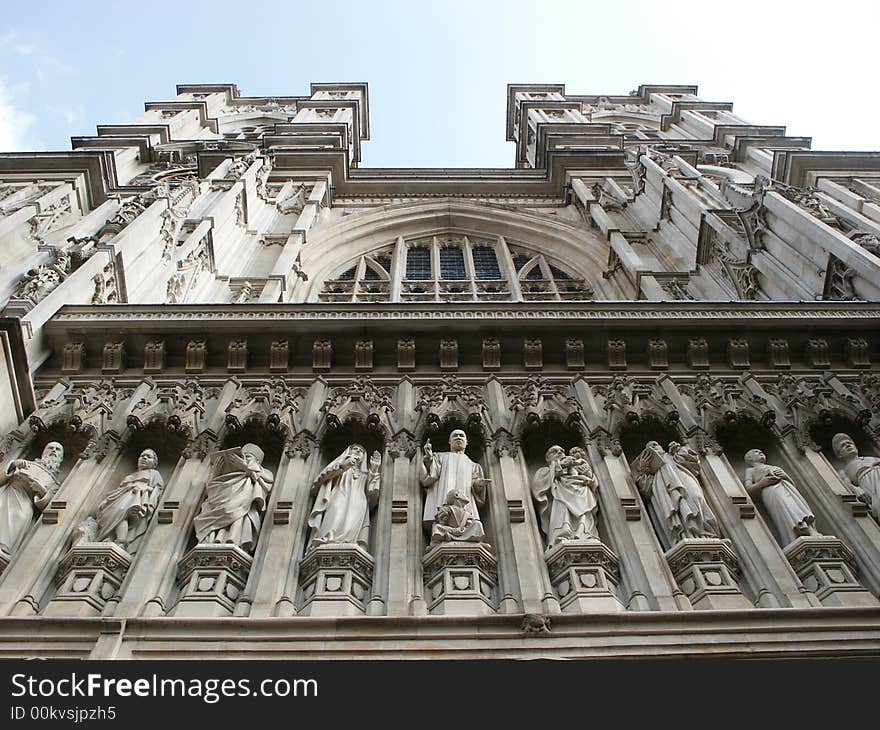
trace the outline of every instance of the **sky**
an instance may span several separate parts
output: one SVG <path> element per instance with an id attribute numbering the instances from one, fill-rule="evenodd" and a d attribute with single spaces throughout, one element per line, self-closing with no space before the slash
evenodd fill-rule
<path id="1" fill-rule="evenodd" d="M 142 112 L 144 102 L 172 99 L 178 83 L 236 83 L 242 95 L 308 95 L 310 82 L 365 81 L 369 83 L 371 139 L 363 145 L 361 167 L 513 167 L 514 149 L 504 138 L 507 83 L 561 83 L 574 94 L 626 94 L 643 83 L 697 84 L 702 99 L 734 102 L 734 111 L 755 124 L 785 125 L 791 135 L 812 137 L 814 150 L 880 150 L 880 97 L 877 78 L 877 46 L 880 41 L 880 2 L 839 0 L 834 3 L 738 0 L 734 2 L 553 1 L 485 0 L 418 2 L 373 1 L 247 2 L 184 0 L 137 3 L 0 0 L 0 87 L 0 151 L 70 150 L 70 137 L 95 134 L 95 125 L 127 122 Z"/>

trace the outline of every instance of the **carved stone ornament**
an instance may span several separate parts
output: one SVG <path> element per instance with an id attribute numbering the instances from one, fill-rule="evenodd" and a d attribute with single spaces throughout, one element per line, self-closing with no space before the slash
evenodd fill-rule
<path id="1" fill-rule="evenodd" d="M 298 615 L 311 616 L 355 616 L 364 614 L 373 579 L 374 563 L 372 557 L 359 545 L 338 543 L 315 546 L 309 549 L 302 561 L 300 571 L 300 580 L 303 602 Z"/>
<path id="2" fill-rule="evenodd" d="M 61 560 L 56 577 L 57 592 L 44 610 L 43 615 L 63 617 L 100 615 L 108 600 L 116 595 L 132 561 L 131 555 L 113 542 L 83 542 L 70 548 Z"/>
<path id="3" fill-rule="evenodd" d="M 695 609 L 717 609 L 722 610 L 751 608 L 752 604 L 742 593 L 737 582 L 738 570 L 738 562 L 729 540 L 705 538 L 684 539 L 666 553 L 667 561 L 676 581 Z"/>
<path id="4" fill-rule="evenodd" d="M 497 610 L 496 590 L 497 582 L 497 562 L 486 544 L 449 542 L 436 545 L 424 556 L 423 571 L 428 609 L 432 615 L 456 615 L 469 616 L 494 614 Z"/>
<path id="5" fill-rule="evenodd" d="M 561 542 L 549 549 L 545 555 L 551 582 L 560 601 L 560 606 L 564 613 L 614 612 L 625 610 L 617 594 L 620 579 L 617 556 L 606 546 L 597 540 L 592 542 L 581 541 Z"/>
<path id="6" fill-rule="evenodd" d="M 816 535 L 799 537 L 785 548 L 784 553 L 806 589 L 814 593 L 823 606 L 877 606 L 877 599 L 862 586 L 856 578 L 858 566 L 852 553 L 840 539 L 834 537 Z"/>
<path id="7" fill-rule="evenodd" d="M 180 590 L 180 600 L 172 612 L 176 616 L 211 617 L 232 615 L 237 601 L 245 587 L 252 563 L 252 557 L 236 545 L 228 544 L 198 544 L 188 551 L 179 562 L 177 580 Z"/>

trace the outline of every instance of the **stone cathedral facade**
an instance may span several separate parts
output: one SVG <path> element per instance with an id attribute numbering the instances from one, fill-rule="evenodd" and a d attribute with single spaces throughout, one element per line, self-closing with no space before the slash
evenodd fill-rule
<path id="1" fill-rule="evenodd" d="M 742 120 L 727 102 L 703 101 L 693 86 L 644 86 L 623 96 L 576 95 L 559 85 L 509 85 L 505 133 L 517 152 L 511 169 L 365 169 L 358 164 L 370 132 L 367 84 L 314 84 L 305 96 L 246 97 L 232 84 L 178 86 L 174 99 L 147 103 L 140 118 L 72 139 L 72 151 L 0 154 L 0 656 L 113 658 L 290 657 L 458 658 L 691 656 L 876 656 L 880 647 L 880 153 L 812 152 L 809 139 Z"/>

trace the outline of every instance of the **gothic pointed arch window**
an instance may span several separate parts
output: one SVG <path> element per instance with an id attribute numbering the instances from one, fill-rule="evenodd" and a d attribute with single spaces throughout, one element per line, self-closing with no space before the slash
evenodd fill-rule
<path id="1" fill-rule="evenodd" d="M 397 241 L 345 264 L 325 282 L 318 296 L 321 302 L 368 302 L 373 301 L 422 302 L 553 300 L 591 300 L 594 292 L 584 278 L 566 264 L 522 243 L 495 236 L 450 233 L 443 235 L 418 236 Z"/>

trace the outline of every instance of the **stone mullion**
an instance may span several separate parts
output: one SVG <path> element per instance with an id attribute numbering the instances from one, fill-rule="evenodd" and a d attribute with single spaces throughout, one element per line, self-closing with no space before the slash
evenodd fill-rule
<path id="1" fill-rule="evenodd" d="M 246 592 L 251 597 L 252 603 L 249 616 L 266 617 L 273 615 L 279 603 L 286 601 L 283 577 L 289 574 L 292 563 L 299 561 L 299 554 L 294 552 L 296 537 L 295 528 L 299 523 L 309 501 L 309 483 L 306 478 L 310 470 L 310 458 L 315 451 L 313 439 L 301 438 L 288 444 L 287 453 L 282 458 L 272 500 L 266 511 L 258 548 L 259 554 L 252 569 Z M 293 596 L 289 602 L 293 605 Z"/>
<path id="2" fill-rule="evenodd" d="M 508 517 L 515 558 L 518 582 L 522 597 L 523 610 L 527 613 L 561 613 L 559 602 L 553 589 L 544 557 L 543 544 L 531 500 L 529 477 L 521 449 L 517 443 L 505 444 L 495 443 L 503 482 L 504 496 L 508 506 Z M 513 512 L 518 512 L 519 516 L 515 517 Z"/>
<path id="3" fill-rule="evenodd" d="M 386 452 L 392 459 L 391 466 L 383 463 L 381 488 L 375 522 L 370 526 L 375 564 L 370 600 L 367 607 L 367 615 L 379 615 L 392 614 L 392 600 L 394 600 L 394 615 L 407 615 L 407 590 L 403 577 L 408 574 L 408 556 L 405 525 L 395 524 L 398 510 L 394 505 L 403 502 L 408 505 L 404 515 L 409 518 L 407 491 L 415 475 L 409 455 L 414 453 L 415 443 L 404 433 L 399 435 L 401 443 L 390 443 Z M 393 598 L 391 591 L 392 580 L 395 588 Z"/>
<path id="4" fill-rule="evenodd" d="M 500 613 L 524 613 L 524 602 L 520 584 L 516 544 L 511 527 L 509 518 L 508 495 L 512 493 L 519 497 L 522 493 L 512 485 L 522 481 L 517 475 L 517 471 L 513 455 L 502 455 L 497 445 L 494 450 L 490 448 L 485 449 L 485 460 L 489 467 L 489 476 L 493 481 L 488 490 L 488 507 L 491 513 L 494 536 L 492 549 L 498 564 L 498 604 Z M 537 596 L 537 611 L 540 607 L 540 599 L 544 596 Z M 530 596 L 530 603 L 535 604 L 534 596 Z"/>
<path id="5" fill-rule="evenodd" d="M 245 586 L 237 600 L 233 612 L 233 616 L 248 616 L 252 613 L 257 587 L 261 581 L 274 576 L 276 583 L 278 573 L 274 570 L 277 554 L 276 539 L 283 530 L 275 525 L 276 513 L 283 489 L 278 487 L 286 484 L 291 459 L 283 452 L 274 478 L 273 487 L 269 495 L 263 515 L 257 544 L 254 550 L 253 559 Z"/>
<path id="6" fill-rule="evenodd" d="M 630 472 L 624 458 L 606 449 L 601 450 L 591 441 L 586 447 L 598 479 L 600 509 L 619 560 L 623 581 L 631 589 L 631 595 L 623 598 L 624 605 L 633 610 L 691 610 L 691 604 L 675 582 L 657 537 L 630 477 Z M 575 382 L 573 390 L 583 410 L 591 431 L 601 428 L 603 414 L 600 410 L 588 384 L 580 378 Z"/>
<path id="7" fill-rule="evenodd" d="M 423 563 L 426 547 L 423 529 L 423 516 L 425 493 L 418 479 L 418 465 L 424 461 L 424 452 L 420 446 L 415 453 L 415 465 L 412 472 L 414 478 L 408 491 L 406 532 L 407 540 L 407 558 L 409 562 L 406 572 L 408 588 L 411 594 L 409 609 L 409 614 L 420 616 L 429 614 L 425 596 Z"/>
<path id="8" fill-rule="evenodd" d="M 286 487 L 289 483 L 293 497 L 293 508 L 290 518 L 290 529 L 285 531 L 284 545 L 290 544 L 290 548 L 285 560 L 287 568 L 273 578 L 268 572 L 265 580 L 274 582 L 272 615 L 289 617 L 297 614 L 296 598 L 299 586 L 299 574 L 301 561 L 306 550 L 305 543 L 308 537 L 307 519 L 314 499 L 310 494 L 311 485 L 321 466 L 319 458 L 313 456 L 320 453 L 316 447 L 309 456 L 298 456 L 291 460 L 286 479 Z"/>
<path id="9" fill-rule="evenodd" d="M 702 481 L 711 504 L 725 531 L 734 544 L 741 568 L 745 577 L 754 590 L 758 606 L 767 608 L 788 606 L 802 608 L 819 605 L 801 583 L 764 520 L 757 514 L 750 518 L 744 518 L 734 499 L 740 504 L 750 507 L 747 492 L 725 456 L 708 453 L 702 457 Z"/>
<path id="10" fill-rule="evenodd" d="M 316 442 L 314 445 L 303 443 L 298 455 L 294 450 L 294 460 L 285 479 L 290 480 L 293 498 L 290 518 L 291 544 L 287 569 L 275 581 L 281 591 L 276 590 L 277 599 L 273 599 L 272 615 L 289 617 L 297 614 L 296 604 L 300 566 L 305 550 L 305 542 L 308 537 L 307 519 L 314 500 L 310 493 L 312 483 L 321 467 L 320 453 Z M 325 398 L 326 384 L 321 378 L 311 382 L 307 395 L 298 412 L 300 432 L 299 437 L 303 438 L 317 432 L 322 414 L 320 407 Z"/>
<path id="11" fill-rule="evenodd" d="M 801 453 L 791 435 L 781 440 L 783 450 L 792 466 L 797 485 L 810 495 L 812 503 L 821 509 L 821 513 L 826 519 L 833 535 L 842 540 L 855 554 L 860 570 L 860 576 L 862 584 L 876 595 L 880 594 L 880 526 L 868 515 L 855 517 L 849 504 L 840 499 L 843 489 L 839 475 L 823 455 L 808 449 Z"/>
<path id="12" fill-rule="evenodd" d="M 100 496 L 107 479 L 115 470 L 121 456 L 120 450 L 115 449 L 101 462 L 94 456 L 78 461 L 58 489 L 44 515 L 56 503 L 67 503 L 63 509 L 54 510 L 59 517 L 56 524 L 39 517 L 36 524 L 24 539 L 12 561 L 0 580 L 0 615 L 26 616 L 38 613 L 41 608 L 39 601 L 49 588 L 55 576 L 59 561 L 65 550 L 70 531 L 87 516 L 86 508 Z"/>
<path id="13" fill-rule="evenodd" d="M 531 483 L 524 454 L 519 448 L 518 457 L 523 499 L 522 498 L 523 522 L 511 526 L 515 537 L 520 533 L 520 539 L 523 543 L 527 542 L 529 546 L 528 554 L 524 555 L 530 562 L 526 565 L 534 565 L 536 575 L 540 583 L 541 603 L 542 612 L 549 614 L 560 613 L 561 609 L 558 598 L 553 588 L 547 564 L 544 558 L 544 543 L 531 495 Z"/>

